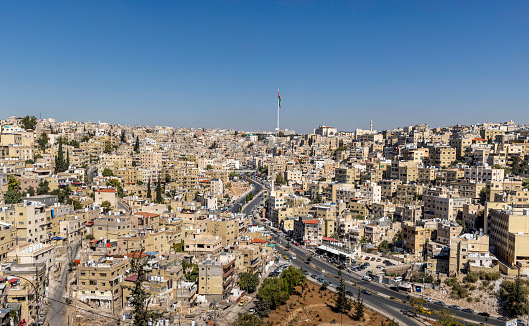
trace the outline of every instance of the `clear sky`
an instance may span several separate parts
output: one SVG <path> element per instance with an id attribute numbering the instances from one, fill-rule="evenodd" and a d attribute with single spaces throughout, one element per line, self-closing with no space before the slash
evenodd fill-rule
<path id="1" fill-rule="evenodd" d="M 281 127 L 307 132 L 321 124 L 331 125 L 343 130 L 369 127 L 369 119 L 373 117 L 375 129 L 381 130 L 424 122 L 434 126 L 508 120 L 529 124 L 529 1 L 385 1 L 175 1 L 3 1 L 0 5 L 0 117 L 30 114 L 59 120 L 104 121 L 115 123 L 256 130 L 274 130 L 276 121 L 278 87 L 282 94 Z"/>

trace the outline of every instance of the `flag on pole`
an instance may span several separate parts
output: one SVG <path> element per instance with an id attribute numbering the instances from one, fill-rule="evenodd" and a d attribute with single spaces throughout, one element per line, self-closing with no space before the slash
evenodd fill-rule
<path id="1" fill-rule="evenodd" d="M 281 107 L 281 99 L 279 89 L 278 91 L 278 103 L 280 109 Z"/>

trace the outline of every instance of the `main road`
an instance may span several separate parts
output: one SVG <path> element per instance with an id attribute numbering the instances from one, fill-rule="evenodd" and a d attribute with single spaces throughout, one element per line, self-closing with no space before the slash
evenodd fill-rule
<path id="1" fill-rule="evenodd" d="M 352 289 L 351 282 L 356 282 L 362 287 L 371 291 L 375 295 L 364 295 L 362 299 L 370 306 L 375 307 L 391 316 L 397 321 L 406 325 L 412 325 L 412 320 L 403 315 L 399 310 L 411 310 L 410 306 L 394 300 L 390 299 L 390 297 L 404 301 L 408 301 L 408 294 L 391 290 L 385 286 L 378 283 L 362 281 L 360 276 L 354 273 L 349 273 L 346 271 L 342 271 L 343 278 L 348 284 L 346 288 L 356 294 Z M 294 253 L 299 259 L 292 260 L 292 264 L 307 271 L 311 274 L 315 274 L 334 284 L 338 284 L 338 268 L 324 261 L 314 257 L 311 258 L 310 264 L 305 264 L 307 253 L 304 249 L 295 246 L 291 246 L 290 253 Z M 441 307 L 437 305 L 427 303 L 423 306 L 427 309 L 432 309 L 438 311 L 442 309 L 448 310 L 455 318 L 459 318 L 463 321 L 469 321 L 475 324 L 484 323 L 484 324 L 498 326 L 505 325 L 505 322 L 490 318 L 487 320 L 481 316 L 451 309 Z M 280 237 L 276 236 L 272 239 L 280 246 L 279 251 L 283 254 L 287 253 L 281 247 L 286 246 L 288 242 Z"/>

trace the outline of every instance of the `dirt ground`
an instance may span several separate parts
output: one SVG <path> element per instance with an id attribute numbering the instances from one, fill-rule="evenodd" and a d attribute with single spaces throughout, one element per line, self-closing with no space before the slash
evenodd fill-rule
<path id="1" fill-rule="evenodd" d="M 312 325 L 325 326 L 333 326 L 340 325 L 341 317 L 343 324 L 348 326 L 369 325 L 382 325 L 382 322 L 387 322 L 387 318 L 380 314 L 364 306 L 365 320 L 355 321 L 350 316 L 354 311 L 354 307 L 349 315 L 341 315 L 332 311 L 331 306 L 333 302 L 332 298 L 334 293 L 327 290 L 319 293 L 319 285 L 311 284 L 303 297 L 296 294 L 292 295 L 287 303 L 271 313 L 271 315 L 264 321 L 270 321 L 275 325 L 314 326 Z"/>
<path id="2" fill-rule="evenodd" d="M 237 197 L 243 194 L 251 189 L 251 187 L 249 183 L 244 181 L 245 182 L 231 182 L 231 188 L 227 189 L 231 192 L 233 196 Z"/>

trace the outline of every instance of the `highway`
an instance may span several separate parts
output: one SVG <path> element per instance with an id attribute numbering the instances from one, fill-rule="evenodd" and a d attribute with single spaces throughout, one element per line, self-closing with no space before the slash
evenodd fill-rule
<path id="1" fill-rule="evenodd" d="M 411 306 L 389 299 L 390 296 L 403 301 L 408 301 L 407 297 L 408 293 L 394 291 L 379 283 L 362 281 L 360 276 L 343 271 L 342 275 L 346 282 L 356 282 L 362 287 L 371 291 L 374 295 L 364 295 L 363 299 L 369 306 L 376 307 L 390 315 L 398 322 L 405 325 L 423 325 L 415 320 L 403 315 L 399 310 L 411 310 Z M 316 266 L 317 270 L 305 263 L 306 256 L 306 251 L 299 247 L 291 246 L 290 253 L 294 253 L 299 259 L 292 260 L 292 264 L 307 271 L 311 274 L 315 274 L 336 285 L 339 283 L 338 278 L 330 275 L 338 275 L 338 269 L 334 266 L 320 259 L 312 257 L 310 264 Z M 474 324 L 485 323 L 483 324 L 498 326 L 505 325 L 505 322 L 490 318 L 487 322 L 484 317 L 477 315 L 441 307 L 434 304 L 427 303 L 423 307 L 438 311 L 442 309 L 449 310 L 454 317 L 470 321 Z M 288 243 L 285 239 L 275 236 L 274 241 L 278 244 L 284 247 Z M 346 288 L 351 291 L 356 295 L 358 290 L 353 290 L 352 285 Z M 278 248 L 280 253 L 284 254 L 286 253 L 282 248 Z M 376 295 L 377 292 L 383 296 Z M 320 272 L 324 269 L 325 273 Z"/>

